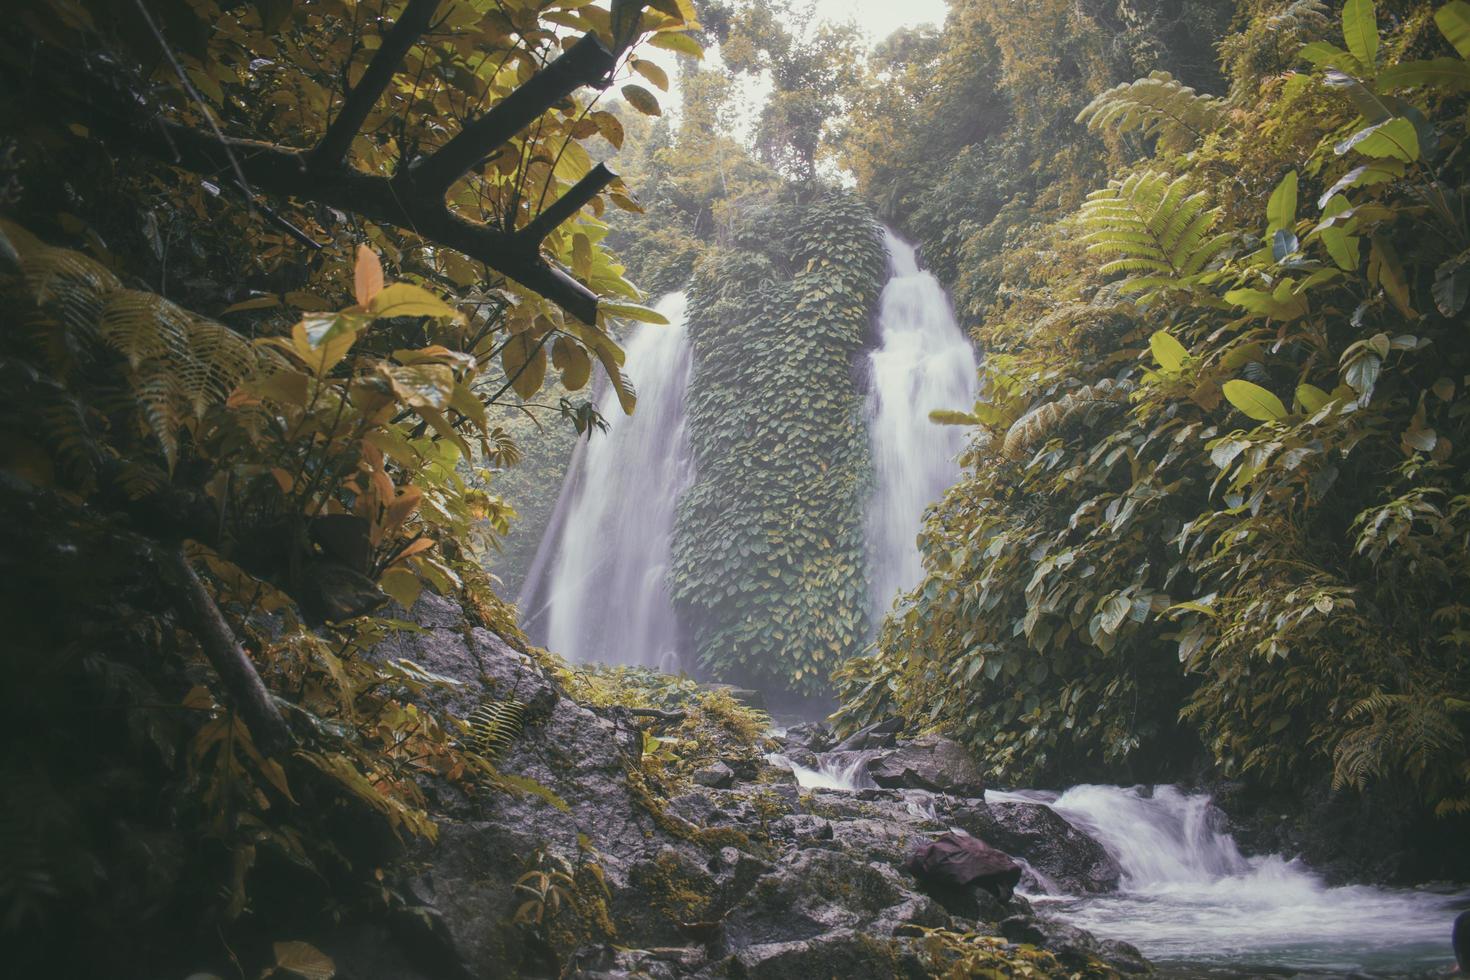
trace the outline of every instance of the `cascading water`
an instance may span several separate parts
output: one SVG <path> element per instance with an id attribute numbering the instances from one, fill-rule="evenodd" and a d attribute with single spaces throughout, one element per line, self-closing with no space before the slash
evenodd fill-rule
<path id="1" fill-rule="evenodd" d="M 870 353 L 870 390 L 867 416 L 877 483 L 867 517 L 872 599 L 876 616 L 886 612 L 897 591 L 915 586 L 923 576 L 916 541 L 925 509 L 956 481 L 960 471 L 956 458 L 964 445 L 965 433 L 961 428 L 936 425 L 928 419 L 931 409 L 967 409 L 976 397 L 977 365 L 973 349 L 956 322 L 944 290 L 932 274 L 919 269 L 915 247 L 885 229 L 891 276 L 880 297 L 879 346 Z"/>
<path id="2" fill-rule="evenodd" d="M 1276 855 L 1244 857 L 1208 797 L 1161 785 L 1149 793 L 1136 787 L 1081 785 L 1060 794 L 987 792 L 987 802 L 1018 800 L 1044 803 L 1099 841 L 1120 864 L 1125 875 L 1118 893 L 1098 897 L 1032 896 L 1032 901 L 1101 936 L 1130 941 L 1159 964 L 1191 965 L 1212 976 L 1257 976 L 1264 972 L 1342 973 L 1358 971 L 1395 976 L 1445 965 L 1451 923 L 1466 897 L 1431 891 L 1357 886 L 1332 887 L 1299 863 Z"/>
<path id="3" fill-rule="evenodd" d="M 545 587 L 538 590 L 545 603 L 526 619 L 546 618 L 545 636 L 549 647 L 575 661 L 652 666 L 675 673 L 679 669 L 676 621 L 664 579 L 670 562 L 671 534 L 677 500 L 694 476 L 686 429 L 685 396 L 692 361 L 685 329 L 686 297 L 674 292 L 656 306 L 670 324 L 640 326 L 627 345 L 625 371 L 638 387 L 637 413 L 628 417 L 615 408 L 603 413 L 609 424 L 607 433 L 594 435 L 581 461 L 577 481 L 562 492 L 574 495 L 557 540 Z"/>

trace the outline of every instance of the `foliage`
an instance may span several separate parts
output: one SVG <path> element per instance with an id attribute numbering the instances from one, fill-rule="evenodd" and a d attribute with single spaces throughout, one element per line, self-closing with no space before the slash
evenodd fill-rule
<path id="1" fill-rule="evenodd" d="M 689 394 L 689 427 L 697 480 L 680 501 L 670 578 L 672 596 L 702 666 L 715 677 L 780 689 L 820 692 L 832 667 L 866 642 L 863 506 L 870 468 L 853 365 L 862 346 L 885 260 L 875 225 L 865 207 L 848 194 L 823 191 L 806 201 L 790 190 L 778 198 L 734 203 L 727 243 L 701 261 L 690 291 L 689 333 L 695 360 Z"/>
<path id="2" fill-rule="evenodd" d="M 921 537 L 927 577 L 884 625 L 879 652 L 844 667 L 844 720 L 854 726 L 891 711 L 969 740 L 1001 780 L 1024 782 L 1178 776 L 1202 748 L 1224 772 L 1270 786 L 1392 784 L 1441 814 L 1470 809 L 1465 690 L 1470 689 L 1462 596 L 1470 586 L 1470 498 L 1466 498 L 1465 293 L 1459 286 L 1469 234 L 1463 209 L 1465 100 L 1453 27 L 1458 6 L 1411 5 L 1379 28 L 1371 2 L 1343 8 L 1340 45 L 1314 37 L 1312 5 L 1258 4 L 1223 47 L 1232 95 L 1230 127 L 1187 145 L 1156 144 L 1154 157 L 1115 171 L 1109 188 L 1007 258 L 1018 276 L 977 331 L 989 348 L 981 404 L 940 420 L 976 425 L 967 474 L 930 516 Z M 1289 14 L 1310 74 L 1253 75 L 1270 58 L 1244 54 Z M 1102 384 L 1133 386 L 1132 395 L 1073 413 L 1061 407 Z M 1048 420 L 1015 439 L 1019 418 Z"/>
<path id="3" fill-rule="evenodd" d="M 969 978 L 1067 978 L 1071 980 L 1110 980 L 1120 975 L 1116 971 L 1096 961 L 1079 970 L 1068 969 L 1051 953 L 1027 944 L 1010 943 L 999 937 L 956 932 L 945 929 L 921 928 L 913 945 L 927 976 L 949 980 L 965 980 Z"/>

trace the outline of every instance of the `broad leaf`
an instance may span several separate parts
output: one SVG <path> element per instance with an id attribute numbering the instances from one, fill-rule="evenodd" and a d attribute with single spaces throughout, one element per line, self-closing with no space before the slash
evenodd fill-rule
<path id="1" fill-rule="evenodd" d="M 1272 193 L 1267 206 L 1268 234 L 1274 231 L 1284 229 L 1290 231 L 1296 220 L 1298 196 L 1298 176 L 1296 170 L 1288 172 Z"/>
<path id="2" fill-rule="evenodd" d="M 1363 155 L 1378 158 L 1393 158 L 1407 163 L 1417 161 L 1421 155 L 1417 131 L 1409 120 L 1401 117 L 1396 117 L 1364 128 L 1335 146 L 1335 153 L 1342 155 L 1354 150 Z"/>
<path id="3" fill-rule="evenodd" d="M 1166 331 L 1157 331 L 1150 337 L 1150 349 L 1157 363 L 1164 369 L 1170 371 L 1178 371 L 1188 356 L 1188 351 L 1179 341 Z"/>
<path id="4" fill-rule="evenodd" d="M 443 318 L 457 317 L 456 311 L 437 296 L 415 285 L 399 282 L 386 287 L 376 294 L 368 305 L 368 311 L 376 317 L 429 316 Z"/>
<path id="5" fill-rule="evenodd" d="M 1223 393 L 1228 401 L 1245 415 L 1257 421 L 1275 421 L 1285 418 L 1288 413 L 1284 405 L 1278 397 L 1266 389 L 1254 383 L 1235 378 L 1222 386 Z"/>
<path id="6" fill-rule="evenodd" d="M 1370 68 L 1375 64 L 1379 41 L 1375 7 L 1373 0 L 1347 0 L 1343 10 L 1342 19 L 1343 35 L 1349 51 L 1361 62 Z"/>
<path id="7" fill-rule="evenodd" d="M 656 116 L 662 115 L 658 100 L 648 89 L 636 84 L 626 84 L 621 89 L 621 94 L 627 102 L 644 115 Z"/>
<path id="8" fill-rule="evenodd" d="M 1452 0 L 1437 11 L 1434 16 L 1435 22 L 1446 38 L 1463 58 L 1470 59 L 1470 5 L 1462 0 Z"/>

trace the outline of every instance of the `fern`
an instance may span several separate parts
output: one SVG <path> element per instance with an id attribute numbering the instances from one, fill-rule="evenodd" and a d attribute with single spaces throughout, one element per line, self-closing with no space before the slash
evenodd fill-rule
<path id="1" fill-rule="evenodd" d="M 1408 775 L 1417 782 L 1441 768 L 1438 761 L 1446 759 L 1464 759 L 1466 754 L 1465 738 L 1453 714 L 1465 710 L 1464 703 L 1450 698 L 1425 697 L 1419 694 L 1390 694 L 1379 691 L 1353 704 L 1344 715 L 1345 722 L 1361 722 L 1341 738 L 1334 751 L 1333 788 L 1350 786 L 1361 789 L 1370 781 L 1396 772 Z"/>
<path id="2" fill-rule="evenodd" d="M 1293 42 L 1300 42 L 1322 36 L 1332 28 L 1333 20 L 1330 8 L 1323 0 L 1294 0 L 1279 12 L 1266 19 L 1266 26 L 1270 31 Z"/>
<path id="3" fill-rule="evenodd" d="M 1224 100 L 1200 94 L 1179 82 L 1168 71 L 1153 71 L 1148 76 L 1129 83 L 1122 83 L 1098 95 L 1076 116 L 1076 122 L 1085 123 L 1090 131 L 1110 130 L 1121 133 L 1138 130 L 1146 137 L 1156 137 L 1161 149 L 1186 150 L 1209 134 L 1221 128 L 1228 118 Z"/>
<path id="4" fill-rule="evenodd" d="M 1189 193 L 1186 177 L 1170 180 L 1168 176 L 1147 170 L 1090 194 L 1078 215 L 1090 253 L 1111 257 L 1099 270 L 1103 275 L 1128 274 L 1128 279 L 1120 285 L 1120 292 L 1138 294 L 1140 303 L 1168 289 L 1190 290 L 1231 244 L 1231 234 L 1208 235 L 1219 215 L 1218 209 L 1207 209 L 1208 198 L 1203 192 Z"/>
<path id="5" fill-rule="evenodd" d="M 483 702 L 474 709 L 465 720 L 467 727 L 466 743 L 472 750 L 488 759 L 492 760 L 504 752 L 521 732 L 526 704 L 511 697 L 505 700 Z"/>
<path id="6" fill-rule="evenodd" d="M 124 288 L 118 278 L 97 262 L 74 251 L 46 246 L 14 224 L 0 222 L 0 230 L 19 258 L 24 281 L 39 314 L 28 318 L 50 367 L 61 378 L 69 374 L 74 366 L 111 350 L 128 363 L 127 381 L 131 407 L 161 448 L 170 470 L 177 460 L 180 431 L 203 418 L 210 408 L 224 403 L 235 388 L 259 363 L 260 355 L 247 339 L 224 326 L 199 318 L 156 294 Z M 58 403 L 43 410 L 55 444 L 61 446 L 64 464 L 79 471 L 90 471 L 95 451 L 81 406 Z"/>
<path id="7" fill-rule="evenodd" d="M 1015 459 L 1028 450 L 1044 441 L 1087 409 L 1100 404 L 1114 404 L 1126 401 L 1133 387 L 1128 383 L 1106 379 L 1068 393 L 1059 398 L 1036 407 L 1015 421 L 1007 431 L 1001 452 L 1009 459 Z"/>

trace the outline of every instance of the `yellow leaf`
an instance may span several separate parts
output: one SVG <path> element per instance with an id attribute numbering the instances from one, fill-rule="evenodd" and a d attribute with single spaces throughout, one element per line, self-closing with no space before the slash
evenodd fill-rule
<path id="1" fill-rule="evenodd" d="M 667 75 L 661 67 L 654 62 L 643 59 L 634 58 L 631 62 L 632 69 L 645 77 L 662 91 L 669 91 L 669 80 Z"/>
<path id="2" fill-rule="evenodd" d="M 413 606 L 423 588 L 423 583 L 417 575 L 406 567 L 392 567 L 383 572 L 378 581 L 378 585 L 404 609 L 408 610 Z"/>
<path id="3" fill-rule="evenodd" d="M 336 973 L 335 963 L 332 959 L 310 944 L 298 941 L 273 943 L 273 947 L 276 958 L 276 968 L 293 974 L 306 980 L 332 980 Z"/>
<path id="4" fill-rule="evenodd" d="M 376 294 L 368 306 L 368 311 L 376 317 L 425 316 L 448 318 L 457 316 L 456 311 L 442 300 L 426 290 L 412 284 L 399 282 L 386 287 Z"/>
<path id="5" fill-rule="evenodd" d="M 358 245 L 354 274 L 355 299 L 359 305 L 366 306 L 384 289 L 384 276 L 380 260 L 375 252 L 365 244 Z"/>
<path id="6" fill-rule="evenodd" d="M 621 122 L 616 115 L 608 111 L 600 110 L 592 112 L 589 118 L 595 122 L 602 136 L 616 148 L 621 148 L 623 144 L 625 133 Z"/>
<path id="7" fill-rule="evenodd" d="M 1278 397 L 1263 387 L 1247 381 L 1236 379 L 1227 382 L 1221 387 L 1228 401 L 1248 417 L 1258 421 L 1272 421 L 1284 418 L 1288 414 L 1284 405 Z"/>

